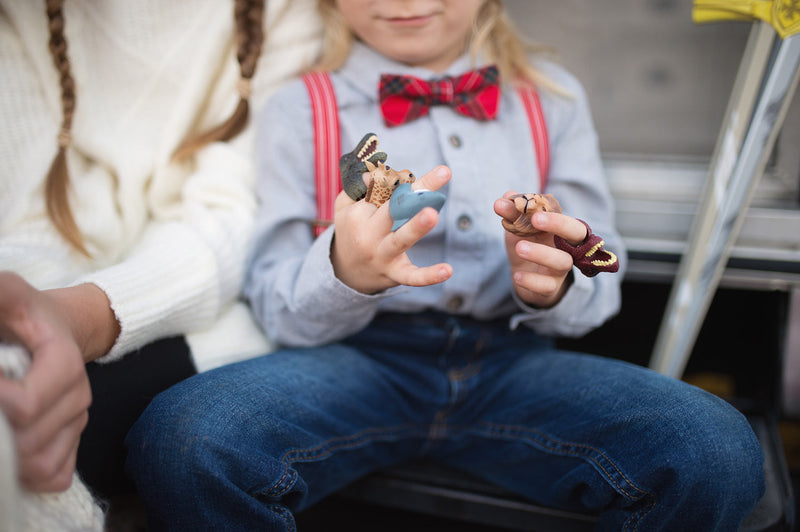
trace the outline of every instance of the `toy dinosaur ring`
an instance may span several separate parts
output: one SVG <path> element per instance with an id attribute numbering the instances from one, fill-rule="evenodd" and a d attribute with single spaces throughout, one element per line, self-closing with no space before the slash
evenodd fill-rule
<path id="1" fill-rule="evenodd" d="M 554 235 L 554 241 L 555 247 L 570 254 L 573 259 L 573 263 L 586 277 L 592 277 L 601 272 L 617 272 L 619 268 L 619 262 L 617 256 L 610 251 L 604 249 L 605 242 L 600 236 L 593 234 L 588 224 L 582 220 L 578 220 L 586 227 L 587 234 L 583 241 L 577 245 L 573 245 L 559 235 Z M 541 232 L 533 226 L 531 218 L 535 212 L 563 212 L 560 204 L 553 195 L 548 194 L 526 193 L 528 194 L 516 194 L 507 198 L 513 202 L 518 214 L 513 223 L 502 218 L 502 224 L 505 229 L 514 234 L 523 237 L 531 236 Z"/>
<path id="2" fill-rule="evenodd" d="M 367 133 L 359 142 L 354 150 L 341 156 L 339 162 L 340 175 L 343 189 L 351 199 L 358 201 L 362 199 L 378 207 L 390 200 L 390 215 L 393 221 L 392 231 L 397 230 L 425 207 L 430 206 L 440 211 L 446 197 L 440 192 L 428 190 L 412 190 L 410 185 L 416 180 L 414 174 L 406 169 L 397 171 L 385 163 L 387 157 L 386 153 L 377 150 L 378 140 L 375 134 Z M 366 171 L 370 174 L 365 185 L 363 175 Z"/>
<path id="3" fill-rule="evenodd" d="M 539 212 L 554 212 L 561 213 L 562 209 L 559 203 L 552 194 L 547 194 L 527 193 L 525 194 L 516 194 L 507 198 L 513 202 L 518 214 L 516 219 L 512 222 L 502 219 L 502 225 L 506 230 L 518 236 L 525 237 L 530 236 L 541 232 L 533 226 L 531 219 L 534 213 Z"/>

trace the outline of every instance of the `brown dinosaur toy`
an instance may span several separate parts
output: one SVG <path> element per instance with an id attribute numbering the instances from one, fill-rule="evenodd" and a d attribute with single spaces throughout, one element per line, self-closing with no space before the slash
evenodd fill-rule
<path id="1" fill-rule="evenodd" d="M 561 213 L 562 209 L 558 201 L 552 194 L 525 193 L 527 194 L 516 194 L 508 198 L 514 203 L 519 214 L 512 224 L 503 218 L 502 224 L 505 229 L 514 234 L 523 237 L 532 236 L 540 231 L 533 226 L 531 220 L 532 215 L 537 212 L 552 212 Z"/>
<path id="2" fill-rule="evenodd" d="M 413 183 L 416 177 L 407 169 L 397 171 L 380 161 L 378 161 L 378 167 L 367 160 L 365 163 L 370 174 L 365 200 L 379 207 L 384 203 L 389 200 L 392 194 L 398 186 L 404 183 Z"/>

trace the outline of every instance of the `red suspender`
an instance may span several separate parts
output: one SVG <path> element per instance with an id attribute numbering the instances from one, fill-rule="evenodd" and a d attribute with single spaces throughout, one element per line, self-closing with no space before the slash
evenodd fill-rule
<path id="1" fill-rule="evenodd" d="M 314 225 L 315 236 L 319 235 L 333 219 L 333 207 L 337 196 L 341 189 L 341 180 L 339 174 L 338 162 L 340 155 L 340 135 L 335 94 L 328 74 L 323 72 L 313 72 L 303 76 L 311 101 L 314 126 L 315 164 L 318 218 Z M 522 101 L 529 121 L 537 159 L 540 178 L 540 192 L 544 192 L 547 182 L 550 161 L 549 142 L 545 119 L 537 91 L 533 87 L 519 85 L 517 91 Z"/>
<path id="2" fill-rule="evenodd" d="M 524 85 L 518 85 L 517 91 L 523 103 L 530 125 L 537 159 L 540 178 L 540 192 L 544 193 L 548 178 L 550 160 L 549 141 L 545 119 L 537 91 L 532 86 Z"/>
<path id="3" fill-rule="evenodd" d="M 323 72 L 313 72 L 302 76 L 311 100 L 314 127 L 315 161 L 316 189 L 317 193 L 317 219 L 314 224 L 314 236 L 319 236 L 331 222 L 334 216 L 333 210 L 336 197 L 341 190 L 341 182 L 338 163 L 340 155 L 340 137 L 337 105 L 334 90 L 329 76 Z"/>

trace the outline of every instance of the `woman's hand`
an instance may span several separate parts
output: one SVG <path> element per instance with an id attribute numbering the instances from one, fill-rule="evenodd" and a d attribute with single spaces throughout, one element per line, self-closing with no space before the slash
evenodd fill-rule
<path id="1" fill-rule="evenodd" d="M 414 265 L 405 252 L 432 229 L 438 221 L 439 212 L 429 207 L 422 210 L 407 223 L 395 231 L 391 231 L 392 221 L 389 212 L 389 201 L 378 208 L 364 201 L 353 202 L 346 194 L 340 192 L 335 205 L 335 234 L 331 251 L 331 258 L 335 274 L 346 285 L 364 294 L 373 294 L 398 285 L 425 286 L 440 283 L 450 278 L 453 267 L 445 263 L 422 267 Z M 438 190 L 449 181 L 451 174 L 447 167 L 439 166 L 412 184 L 413 189 Z"/>
<path id="2" fill-rule="evenodd" d="M 531 217 L 532 225 L 541 232 L 529 237 L 521 238 L 505 230 L 506 249 L 511 269 L 512 281 L 517 295 L 525 302 L 535 307 L 546 308 L 556 305 L 562 298 L 571 284 L 573 260 L 569 254 L 556 248 L 553 239 L 553 235 L 558 235 L 571 243 L 578 244 L 586 238 L 586 227 L 578 220 L 563 214 L 551 212 L 537 212 Z M 495 201 L 494 209 L 497 214 L 511 223 L 519 215 L 513 203 L 507 199 L 516 192 L 506 192 L 503 199 Z"/>
<path id="3" fill-rule="evenodd" d="M 20 480 L 26 488 L 36 491 L 60 491 L 70 487 L 80 435 L 87 422 L 91 393 L 84 363 L 108 352 L 119 333 L 119 327 L 104 293 L 95 285 L 81 285 L 70 288 L 42 291 L 36 290 L 16 274 L 0 271 L 0 341 L 22 345 L 31 354 L 31 365 L 25 376 L 17 382 L 0 375 L 0 407 L 14 430 Z"/>

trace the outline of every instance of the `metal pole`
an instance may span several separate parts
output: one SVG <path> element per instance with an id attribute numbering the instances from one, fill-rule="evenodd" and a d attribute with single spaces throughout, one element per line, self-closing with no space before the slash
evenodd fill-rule
<path id="1" fill-rule="evenodd" d="M 756 23 L 743 60 L 728 110 L 725 124 L 721 132 L 689 243 L 681 262 L 649 366 L 660 372 L 677 378 L 681 377 L 710 303 L 730 254 L 730 249 L 738 234 L 753 192 L 768 159 L 797 85 L 800 62 L 800 35 L 791 35 L 774 46 L 765 46 L 767 39 L 761 34 L 769 24 Z M 761 89 L 743 141 L 738 140 L 737 129 L 749 121 L 739 114 L 749 107 L 750 92 L 755 80 L 761 80 L 762 64 L 771 57 L 761 84 Z M 737 153 L 741 141 L 741 151 Z"/>

